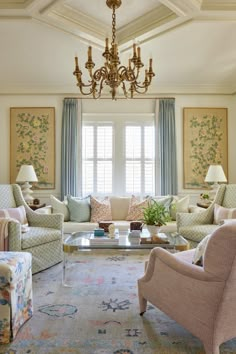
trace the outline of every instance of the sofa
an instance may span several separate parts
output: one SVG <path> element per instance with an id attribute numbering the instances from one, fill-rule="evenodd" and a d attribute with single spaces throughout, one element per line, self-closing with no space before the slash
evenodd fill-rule
<path id="1" fill-rule="evenodd" d="M 86 198 L 73 198 L 69 196 L 69 199 L 62 202 L 53 196 L 50 196 L 50 201 L 51 205 L 38 210 L 39 213 L 45 213 L 49 214 L 54 213 L 62 213 L 64 217 L 63 229 L 65 234 L 81 231 L 93 231 L 94 229 L 99 227 L 99 221 L 111 221 L 119 231 L 127 231 L 130 227 L 130 222 L 140 220 L 140 214 L 135 214 L 135 206 L 140 210 L 145 206 L 145 200 L 140 200 L 133 196 L 127 197 L 111 196 L 108 198 L 110 203 L 111 215 L 104 218 L 105 212 L 100 216 L 99 220 L 93 221 L 93 216 L 91 213 L 89 220 L 85 221 L 86 217 L 81 222 L 81 214 L 77 216 L 79 221 L 76 221 L 73 208 L 71 208 L 71 204 L 75 203 L 76 199 L 82 203 Z M 152 197 L 170 209 L 170 213 L 172 217 L 171 221 L 161 227 L 160 232 L 177 232 L 176 221 L 176 212 L 193 212 L 201 210 L 200 208 L 189 205 L 189 196 L 180 197 L 174 196 L 157 196 L 159 197 Z M 90 201 L 88 197 L 88 203 L 92 203 L 94 198 L 91 195 Z M 133 206 L 133 215 L 131 210 Z"/>

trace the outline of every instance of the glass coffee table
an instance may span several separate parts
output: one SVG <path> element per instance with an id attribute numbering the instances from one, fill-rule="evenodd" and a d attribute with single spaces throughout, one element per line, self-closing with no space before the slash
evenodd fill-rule
<path id="1" fill-rule="evenodd" d="M 93 231 L 85 231 L 77 232 L 69 234 L 65 238 L 63 242 L 63 271 L 62 282 L 64 286 L 70 286 L 66 279 L 66 275 L 67 265 L 69 261 L 69 258 L 72 253 L 77 253 L 79 256 L 79 253 L 84 251 L 101 250 L 116 250 L 129 251 L 136 250 L 134 251 L 150 250 L 156 247 L 160 247 L 171 250 L 176 251 L 183 251 L 189 249 L 189 244 L 187 240 L 182 236 L 177 233 L 160 233 L 159 235 L 165 243 L 149 243 L 150 237 L 149 233 L 145 230 L 140 234 L 140 238 L 131 238 L 129 231 L 118 232 L 116 229 L 115 238 L 110 240 L 109 237 L 94 237 Z"/>

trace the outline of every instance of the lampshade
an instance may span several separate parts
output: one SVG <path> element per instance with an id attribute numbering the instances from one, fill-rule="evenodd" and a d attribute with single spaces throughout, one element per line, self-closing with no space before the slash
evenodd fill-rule
<path id="1" fill-rule="evenodd" d="M 17 182 L 37 182 L 38 180 L 33 166 L 31 165 L 22 165 L 17 176 L 16 181 Z"/>
<path id="2" fill-rule="evenodd" d="M 206 176 L 205 178 L 205 182 L 227 182 L 227 180 L 222 167 L 221 165 L 210 165 Z"/>

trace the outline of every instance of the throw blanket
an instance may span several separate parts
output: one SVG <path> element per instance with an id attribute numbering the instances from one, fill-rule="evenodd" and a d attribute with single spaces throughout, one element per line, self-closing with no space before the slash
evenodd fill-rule
<path id="1" fill-rule="evenodd" d="M 0 251 L 8 251 L 9 249 L 8 232 L 8 224 L 10 221 L 19 222 L 15 219 L 11 218 L 0 218 Z"/>

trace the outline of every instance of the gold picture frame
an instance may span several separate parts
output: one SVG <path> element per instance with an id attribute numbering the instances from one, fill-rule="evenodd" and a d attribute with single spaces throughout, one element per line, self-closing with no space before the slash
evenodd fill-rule
<path id="1" fill-rule="evenodd" d="M 210 186 L 204 181 L 209 165 L 214 164 L 219 164 L 223 167 L 227 180 L 228 178 L 228 150 L 227 133 L 228 129 L 227 116 L 227 108 L 201 108 L 187 107 L 183 109 L 183 128 L 184 178 L 184 189 L 206 189 Z"/>
<path id="2" fill-rule="evenodd" d="M 55 107 L 11 107 L 10 110 L 10 182 L 14 184 L 21 165 L 33 165 L 39 182 L 33 184 L 33 189 L 55 189 Z"/>

